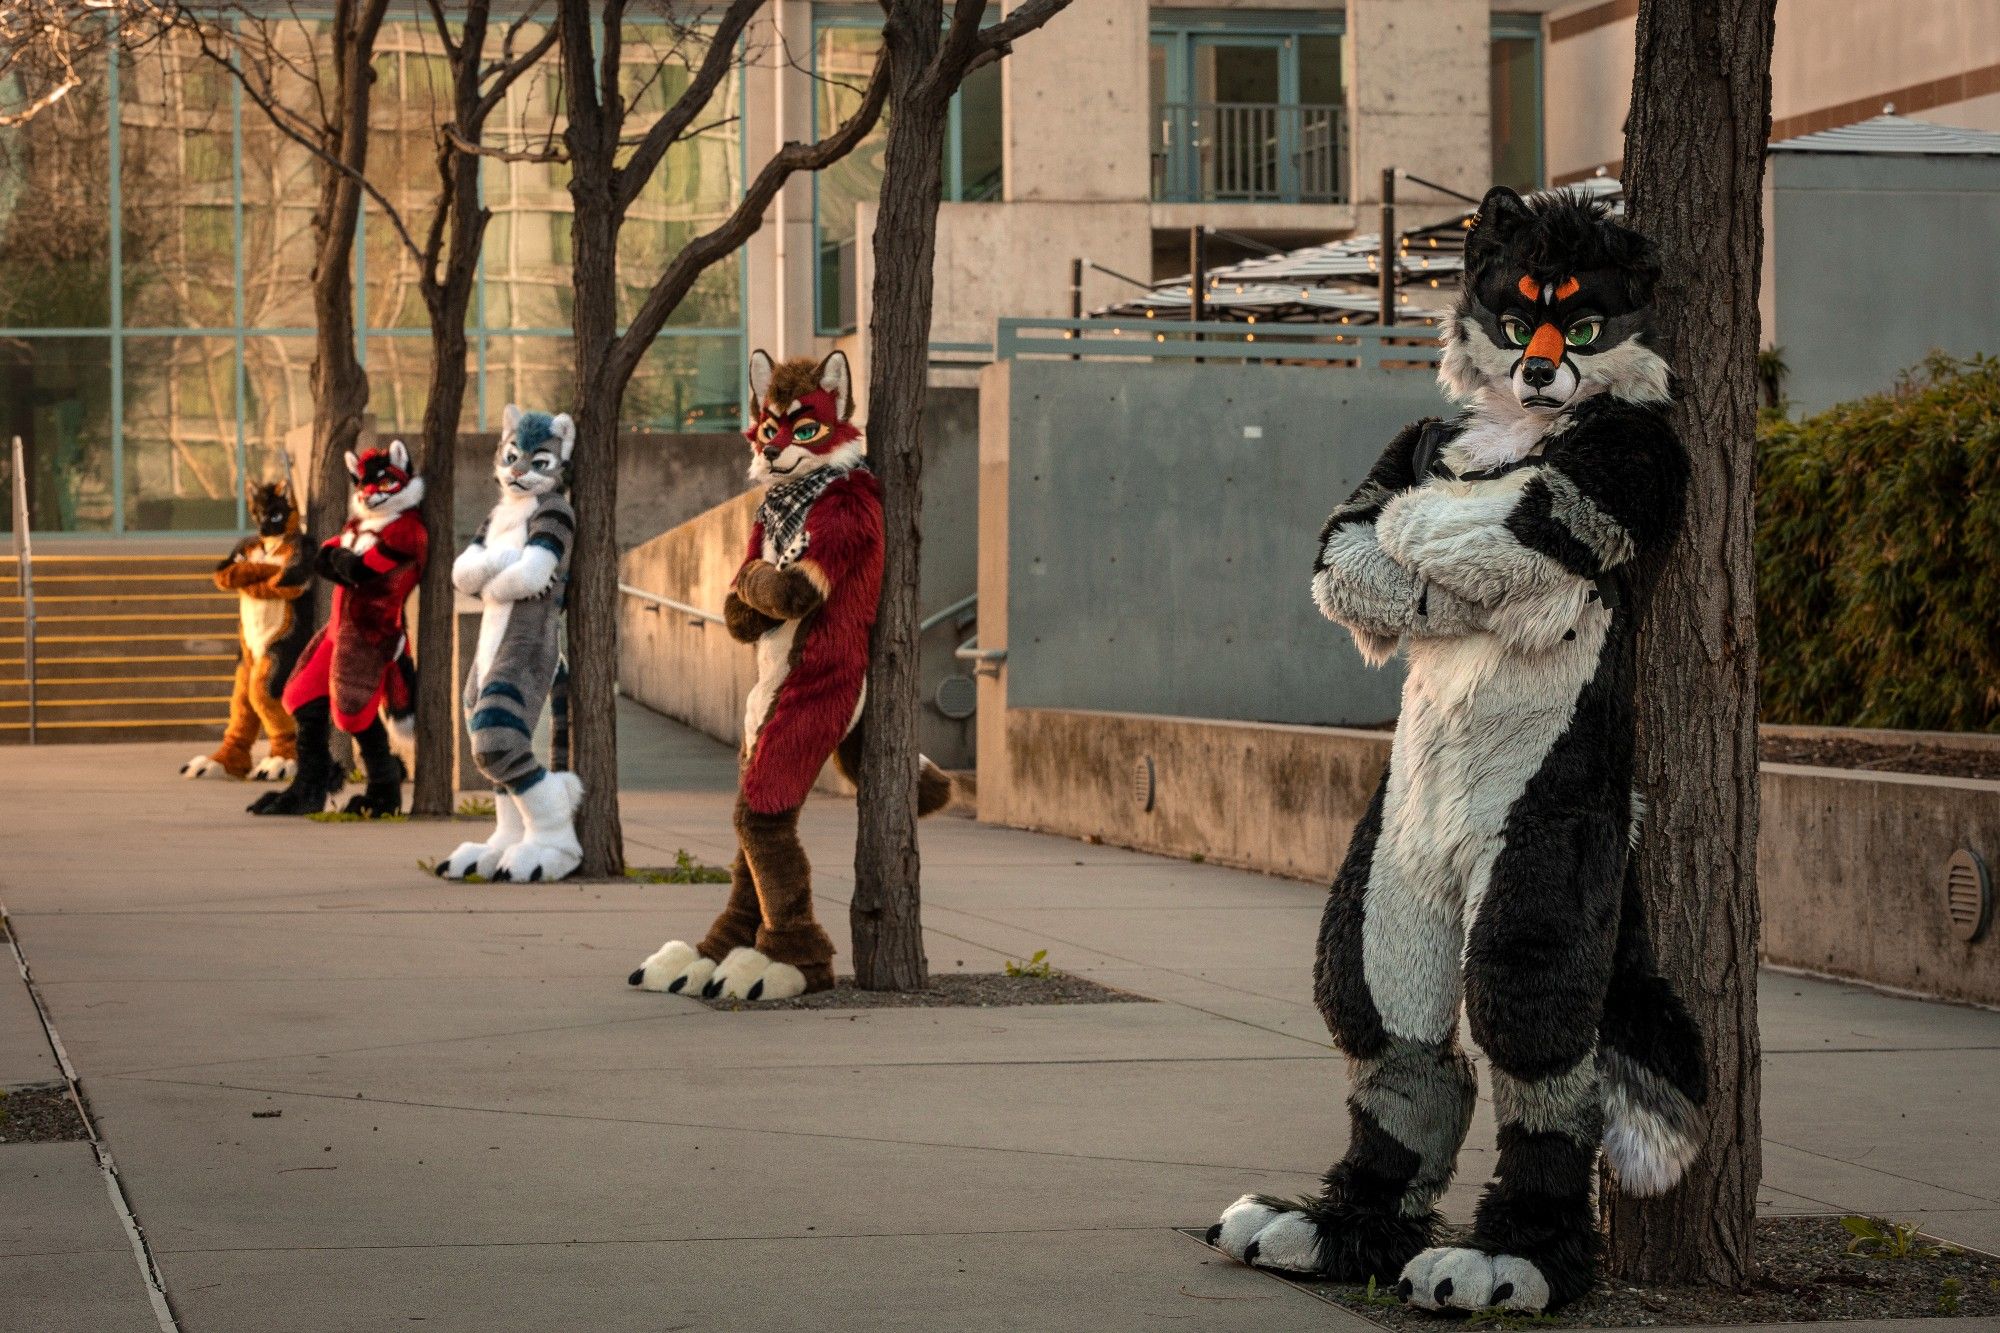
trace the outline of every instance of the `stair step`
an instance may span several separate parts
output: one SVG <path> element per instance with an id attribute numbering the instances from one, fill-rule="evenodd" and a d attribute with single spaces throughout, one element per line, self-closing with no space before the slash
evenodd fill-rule
<path id="1" fill-rule="evenodd" d="M 123 639 L 145 635 L 203 639 L 218 638 L 236 639 L 239 615 L 231 610 L 165 615 L 122 613 L 110 615 L 82 614 L 43 615 L 38 611 L 36 622 L 37 646 L 61 637 L 99 637 Z M 24 635 L 24 617 L 0 614 L 0 644 L 19 645 Z"/>
<path id="2" fill-rule="evenodd" d="M 168 720 L 108 723 L 82 721 L 62 724 L 40 723 L 36 738 L 40 744 L 91 744 L 170 741 L 181 740 L 213 747 L 227 719 L 219 716 L 205 721 Z M 27 728 L 24 722 L 0 722 L 0 746 L 27 744 Z"/>
<path id="3" fill-rule="evenodd" d="M 182 632 L 115 634 L 37 633 L 38 664 L 41 657 L 91 656 L 101 659 L 136 656 L 225 655 L 234 658 L 237 646 L 236 637 L 231 627 L 225 623 L 208 632 Z M 22 659 L 22 636 L 0 634 L 0 663 L 19 663 Z"/>
<path id="4" fill-rule="evenodd" d="M 35 600 L 36 620 L 41 623 L 58 616 L 151 614 L 164 617 L 182 614 L 236 614 L 237 598 L 211 589 L 199 593 L 157 592 L 136 596 L 129 593 L 69 593 L 54 595 L 38 592 Z M 24 599 L 14 595 L 0 595 L 0 619 L 18 621 L 24 613 Z"/>
<path id="5" fill-rule="evenodd" d="M 65 678 L 42 677 L 37 683 L 37 696 L 42 704 L 111 698 L 140 699 L 191 697 L 227 700 L 233 690 L 234 676 L 229 672 L 210 671 L 197 674 L 151 675 L 94 675 Z M 25 703 L 29 692 L 25 680 L 0 677 L 0 707 Z"/>
<path id="6" fill-rule="evenodd" d="M 229 701 L 227 695 L 220 696 L 149 699 L 41 700 L 36 711 L 40 725 L 84 722 L 105 723 L 174 721 L 203 722 L 219 717 L 226 719 Z M 28 712 L 26 702 L 0 702 L 0 725 L 13 724 L 25 726 Z"/>
<path id="7" fill-rule="evenodd" d="M 83 677 L 100 677 L 143 674 L 146 678 L 210 675 L 233 672 L 237 656 L 232 642 L 226 652 L 172 654 L 100 654 L 65 651 L 57 654 L 44 646 L 37 656 L 37 673 L 40 680 L 47 682 Z M 0 680 L 21 681 L 24 673 L 18 653 L 10 661 L 0 655 Z"/>

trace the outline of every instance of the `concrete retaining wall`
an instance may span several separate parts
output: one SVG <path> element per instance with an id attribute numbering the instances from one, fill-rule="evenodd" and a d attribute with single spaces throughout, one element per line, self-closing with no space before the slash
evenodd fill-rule
<path id="1" fill-rule="evenodd" d="M 2000 870 L 2000 782 L 1765 764 L 1758 864 L 1765 955 L 1770 961 L 1942 997 L 2000 1005 L 2000 930 L 1970 945 L 1954 938 L 1945 917 L 1943 884 L 1947 860 L 1961 846 L 1980 852 L 1991 869 Z"/>
<path id="2" fill-rule="evenodd" d="M 1021 708 L 986 718 L 979 776 L 979 817 L 983 820 L 1237 866 L 1317 882 L 1331 880 L 1389 756 L 1390 732 L 1232 722 L 1077 710 Z M 2000 1004 L 2000 928 L 1969 945 L 1952 937 L 1942 905 L 1945 864 L 1956 849 L 1969 846 L 2000 871 L 2000 782 L 1768 764 L 1762 767 L 1762 815 L 1758 865 L 1765 957 L 1775 963 L 1953 999 Z M 1151 761 L 1153 809 L 1145 809 L 1140 775 Z"/>

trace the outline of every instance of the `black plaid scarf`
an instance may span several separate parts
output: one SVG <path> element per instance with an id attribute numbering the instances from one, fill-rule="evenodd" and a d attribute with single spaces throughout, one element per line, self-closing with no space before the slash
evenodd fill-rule
<path id="1" fill-rule="evenodd" d="M 794 481 L 770 484 L 756 514 L 756 522 L 763 527 L 765 540 L 776 553 L 775 565 L 781 569 L 805 555 L 808 543 L 805 528 L 811 507 L 833 483 L 857 470 L 865 470 L 867 465 L 865 459 L 846 466 L 828 466 L 817 469 Z"/>

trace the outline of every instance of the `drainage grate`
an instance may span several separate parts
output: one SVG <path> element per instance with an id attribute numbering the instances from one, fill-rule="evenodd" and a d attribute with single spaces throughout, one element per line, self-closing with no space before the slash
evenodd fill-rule
<path id="1" fill-rule="evenodd" d="M 1945 884 L 1945 904 L 1948 920 L 1954 936 L 1967 943 L 1976 941 L 1984 935 L 1992 915 L 1992 895 L 1990 878 L 1983 858 L 1969 849 L 1959 849 L 1948 862 Z"/>
<path id="2" fill-rule="evenodd" d="M 1149 755 L 1136 761 L 1133 772 L 1133 795 L 1142 812 L 1151 813 L 1155 806 L 1155 783 L 1156 775 L 1153 761 Z"/>
<path id="3" fill-rule="evenodd" d="M 964 720 L 975 713 L 977 701 L 977 685 L 971 677 L 963 674 L 951 674 L 943 678 L 937 686 L 934 697 L 934 705 L 943 716 L 954 721 Z"/>

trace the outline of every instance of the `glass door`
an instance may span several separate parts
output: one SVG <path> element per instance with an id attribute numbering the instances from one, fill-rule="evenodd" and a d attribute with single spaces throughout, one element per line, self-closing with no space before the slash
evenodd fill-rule
<path id="1" fill-rule="evenodd" d="M 1295 160 L 1296 126 L 1286 124 L 1286 110 L 1295 100 L 1296 64 L 1292 57 L 1293 38 L 1281 36 L 1197 34 L 1192 38 L 1190 136 L 1201 198 L 1223 200 L 1283 199 L 1296 192 L 1296 182 L 1289 179 Z"/>

